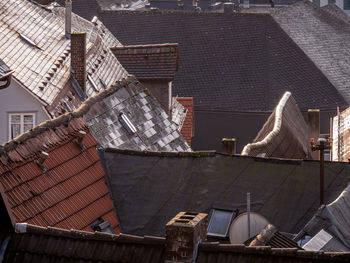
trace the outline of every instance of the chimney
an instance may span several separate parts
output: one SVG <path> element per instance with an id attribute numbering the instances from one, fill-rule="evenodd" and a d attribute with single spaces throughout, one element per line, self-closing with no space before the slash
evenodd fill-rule
<path id="1" fill-rule="evenodd" d="M 308 112 L 308 138 L 309 140 L 313 139 L 315 143 L 316 142 L 317 142 L 320 136 L 320 113 L 319 109 L 309 109 Z M 319 151 L 315 151 L 310 153 L 313 160 L 320 160 Z"/>
<path id="2" fill-rule="evenodd" d="M 229 154 L 233 155 L 236 154 L 236 139 L 234 138 L 223 138 L 222 141 L 222 153 Z"/>
<path id="3" fill-rule="evenodd" d="M 65 37 L 68 39 L 72 38 L 71 37 L 71 19 L 72 5 L 72 1 L 70 0 L 66 0 L 65 3 Z"/>
<path id="4" fill-rule="evenodd" d="M 86 78 L 87 80 L 86 71 L 86 33 L 84 32 L 72 32 L 71 35 L 71 67 L 72 73 L 74 77 L 77 81 L 79 85 L 83 92 L 84 94 L 86 91 Z"/>
<path id="5" fill-rule="evenodd" d="M 228 3 L 224 3 L 224 14 L 232 14 L 233 12 L 233 3 L 231 2 L 226 2 Z"/>
<path id="6" fill-rule="evenodd" d="M 167 223 L 166 228 L 166 258 L 165 262 L 169 263 L 178 262 L 194 262 L 195 252 L 197 247 L 200 242 L 206 241 L 207 235 L 208 219 L 207 214 L 202 213 L 180 212 L 171 220 Z"/>

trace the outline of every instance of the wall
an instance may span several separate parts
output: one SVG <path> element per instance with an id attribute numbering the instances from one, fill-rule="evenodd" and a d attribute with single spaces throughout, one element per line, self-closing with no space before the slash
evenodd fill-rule
<path id="1" fill-rule="evenodd" d="M 36 125 L 48 119 L 48 116 L 42 107 L 42 104 L 28 92 L 13 78 L 10 85 L 7 89 L 0 90 L 0 145 L 7 141 L 9 136 L 9 123 L 8 119 L 9 117 L 9 113 L 22 112 L 35 112 L 35 119 Z"/>
<path id="2" fill-rule="evenodd" d="M 144 86 L 146 88 L 150 91 L 153 96 L 157 99 L 161 106 L 168 115 L 170 116 L 171 112 L 169 110 L 169 82 L 166 80 L 161 81 L 153 80 L 144 80 L 140 81 Z"/>
<path id="3" fill-rule="evenodd" d="M 245 145 L 252 142 L 257 135 L 259 131 L 267 120 L 271 112 L 231 112 L 209 111 L 199 111 L 195 109 L 194 114 L 194 121 L 195 135 L 192 141 L 192 150 L 215 150 L 221 153 L 221 138 L 236 138 L 237 142 L 236 150 L 239 154 Z M 336 116 L 336 109 L 333 110 L 321 111 L 320 115 L 321 123 L 321 134 L 329 134 L 330 128 L 330 117 Z M 307 123 L 307 112 L 302 111 L 305 120 Z"/>

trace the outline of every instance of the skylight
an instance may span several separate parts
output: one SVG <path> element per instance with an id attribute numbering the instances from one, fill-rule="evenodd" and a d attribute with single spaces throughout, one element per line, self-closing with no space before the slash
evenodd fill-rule
<path id="1" fill-rule="evenodd" d="M 98 92 L 98 89 L 95 83 L 89 74 L 87 77 L 89 81 L 93 87 L 94 91 L 97 92 Z"/>
<path id="2" fill-rule="evenodd" d="M 223 210 L 218 209 L 214 209 L 213 208 L 211 217 L 209 223 L 207 233 L 207 235 L 212 236 L 222 237 L 226 237 L 233 217 L 233 211 Z"/>
<path id="3" fill-rule="evenodd" d="M 135 127 L 131 121 L 129 119 L 124 113 L 121 113 L 119 116 L 119 120 L 123 126 L 128 132 L 130 134 L 136 133 L 137 131 Z"/>

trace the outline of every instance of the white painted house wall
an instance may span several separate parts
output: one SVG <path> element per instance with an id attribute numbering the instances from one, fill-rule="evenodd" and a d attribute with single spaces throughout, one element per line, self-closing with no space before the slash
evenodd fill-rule
<path id="1" fill-rule="evenodd" d="M 0 90 L 0 145 L 9 140 L 9 115 L 12 113 L 34 113 L 36 125 L 50 118 L 49 117 L 40 101 L 31 94 L 18 82 L 13 78 L 12 78 L 10 86 L 5 89 Z"/>

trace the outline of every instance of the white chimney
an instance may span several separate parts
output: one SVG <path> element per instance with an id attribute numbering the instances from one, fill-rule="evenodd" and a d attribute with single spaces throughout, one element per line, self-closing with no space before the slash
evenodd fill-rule
<path id="1" fill-rule="evenodd" d="M 68 39 L 72 38 L 71 37 L 71 19 L 72 5 L 72 1 L 70 0 L 65 0 L 65 37 Z"/>

